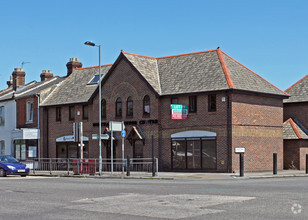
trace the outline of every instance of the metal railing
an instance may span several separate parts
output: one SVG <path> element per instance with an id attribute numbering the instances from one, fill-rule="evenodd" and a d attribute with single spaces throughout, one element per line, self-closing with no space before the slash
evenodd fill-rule
<path id="1" fill-rule="evenodd" d="M 30 160 L 24 162 L 31 170 L 35 174 L 41 174 L 41 173 L 53 175 L 57 175 L 62 174 L 62 175 L 85 174 L 98 174 L 99 170 L 99 159 L 95 158 L 83 159 L 61 158 L 42 158 L 38 159 Z M 129 159 L 129 163 L 127 159 L 123 161 L 119 158 L 113 158 L 113 172 L 118 173 L 123 171 L 126 172 L 139 172 L 149 173 L 153 172 L 153 162 L 152 158 L 133 158 Z M 102 161 L 102 173 L 111 173 L 111 159 L 105 158 Z M 156 175 L 158 172 L 158 160 L 156 157 L 154 160 L 154 171 Z M 129 165 L 129 169 L 127 169 L 128 163 Z"/>

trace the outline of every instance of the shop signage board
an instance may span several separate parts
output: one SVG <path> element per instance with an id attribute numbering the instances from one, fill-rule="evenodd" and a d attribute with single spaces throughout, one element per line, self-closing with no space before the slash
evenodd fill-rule
<path id="1" fill-rule="evenodd" d="M 187 119 L 188 115 L 188 105 L 172 104 L 171 105 L 172 115 L 172 119 Z"/>

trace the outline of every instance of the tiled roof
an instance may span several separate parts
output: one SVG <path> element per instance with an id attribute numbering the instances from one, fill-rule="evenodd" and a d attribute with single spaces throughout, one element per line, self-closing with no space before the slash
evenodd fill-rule
<path id="1" fill-rule="evenodd" d="M 192 93 L 223 90 L 233 89 L 284 96 L 287 97 L 288 95 L 252 71 L 230 57 L 219 49 L 212 50 L 186 54 L 157 58 L 122 52 L 123 54 L 149 83 L 159 95 L 170 95 L 188 93 Z"/>
<path id="2" fill-rule="evenodd" d="M 308 139 L 308 134 L 303 130 L 307 130 L 297 121 L 291 118 L 284 122 L 283 127 L 283 133 L 284 139 Z"/>
<path id="3" fill-rule="evenodd" d="M 99 73 L 99 69 L 98 66 L 95 67 L 77 68 L 64 80 L 60 83 L 54 91 L 42 104 L 42 106 L 50 106 L 68 104 L 87 103 L 92 96 L 95 91 L 98 87 L 98 84 L 94 84 L 88 85 L 88 84 L 93 77 Z M 101 69 L 102 79 L 108 71 L 112 65 L 102 65 Z"/>
<path id="4" fill-rule="evenodd" d="M 284 103 L 304 102 L 308 102 L 308 75 L 305 76 L 305 77 L 300 80 L 292 86 L 285 91 L 291 96 L 289 99 L 284 100 Z"/>
<path id="5" fill-rule="evenodd" d="M 5 88 L 5 92 L 1 92 L 4 90 L 1 91 L 0 96 L 0 101 L 4 101 L 12 99 L 14 99 L 15 96 L 24 92 L 27 91 L 27 90 L 35 87 L 37 83 L 36 81 L 32 81 L 32 82 L 26 84 L 22 86 L 18 87 L 16 91 L 13 90 L 13 87 L 6 89 Z"/>

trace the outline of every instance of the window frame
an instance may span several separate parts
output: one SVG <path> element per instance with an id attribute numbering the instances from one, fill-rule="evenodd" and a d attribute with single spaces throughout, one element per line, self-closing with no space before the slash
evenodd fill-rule
<path id="1" fill-rule="evenodd" d="M 116 107 L 115 111 L 115 115 L 117 118 L 121 118 L 122 116 L 123 110 L 122 112 L 123 108 L 122 104 L 122 100 L 119 96 L 116 100 L 116 104 L 115 107 Z"/>
<path id="2" fill-rule="evenodd" d="M 189 113 L 196 113 L 197 111 L 197 96 L 189 96 Z"/>
<path id="3" fill-rule="evenodd" d="M 89 111 L 89 109 L 88 105 L 83 105 L 82 110 L 83 110 L 82 114 L 83 120 L 88 120 L 89 114 L 88 109 Z"/>
<path id="4" fill-rule="evenodd" d="M 5 106 L 0 106 L 0 126 L 5 126 Z"/>
<path id="5" fill-rule="evenodd" d="M 150 97 L 149 95 L 145 95 L 143 99 L 143 116 L 145 117 L 149 117 L 151 112 Z M 148 113 L 146 110 L 146 106 L 148 106 Z"/>
<path id="6" fill-rule="evenodd" d="M 75 119 L 75 106 L 69 106 L 69 121 L 74 121 Z"/>
<path id="7" fill-rule="evenodd" d="M 56 121 L 59 121 L 57 122 L 61 121 L 61 107 L 56 107 Z"/>
<path id="8" fill-rule="evenodd" d="M 26 123 L 33 123 L 34 117 L 34 105 L 33 100 L 28 100 L 26 103 Z"/>
<path id="9" fill-rule="evenodd" d="M 216 94 L 210 94 L 212 95 L 208 95 L 208 112 L 216 112 L 217 110 L 217 99 Z"/>
<path id="10" fill-rule="evenodd" d="M 131 96 L 130 95 L 127 99 L 126 108 L 126 116 L 129 117 L 133 117 L 133 100 Z M 129 107 L 131 104 L 131 110 L 130 112 L 130 107 Z"/>
<path id="11" fill-rule="evenodd" d="M 106 100 L 104 99 L 102 99 L 101 104 L 101 118 L 106 119 L 106 112 L 107 114 L 106 108 L 107 104 L 106 106 Z"/>

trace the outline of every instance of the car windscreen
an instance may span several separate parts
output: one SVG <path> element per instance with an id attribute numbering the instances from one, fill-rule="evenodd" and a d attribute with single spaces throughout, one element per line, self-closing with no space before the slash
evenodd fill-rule
<path id="1" fill-rule="evenodd" d="M 5 156 L 1 155 L 0 158 L 0 162 L 5 163 L 17 163 L 18 161 L 13 157 L 9 156 Z"/>

